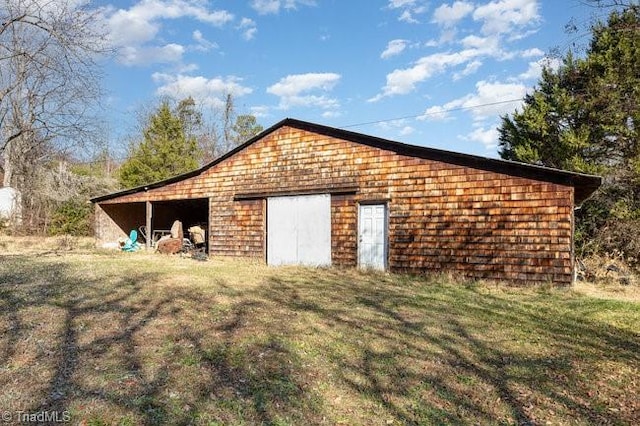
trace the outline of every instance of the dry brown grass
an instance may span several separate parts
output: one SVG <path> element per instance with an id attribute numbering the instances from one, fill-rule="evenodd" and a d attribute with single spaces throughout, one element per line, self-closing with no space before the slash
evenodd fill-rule
<path id="1" fill-rule="evenodd" d="M 48 237 L 35 236 L 15 237 L 0 234 L 0 255 L 24 255 L 29 254 L 38 255 L 54 253 L 60 254 L 66 252 L 92 251 L 95 246 L 95 239 L 88 237 L 74 237 L 70 236 Z"/>
<path id="2" fill-rule="evenodd" d="M 640 302 L 640 277 L 637 270 L 632 269 L 618 258 L 609 256 L 598 256 L 594 255 L 580 261 L 581 272 L 580 275 L 583 279 L 576 282 L 573 289 L 578 293 L 597 298 L 622 300 L 636 302 Z"/>
<path id="3" fill-rule="evenodd" d="M 637 424 L 640 420 L 637 396 L 640 392 L 640 304 L 615 291 L 593 297 L 583 289 L 513 288 L 501 285 L 452 281 L 446 277 L 416 277 L 334 269 L 268 268 L 258 262 L 216 259 L 205 262 L 145 253 L 96 252 L 83 243 L 74 242 L 69 249 L 48 241 L 23 242 L 0 239 L 0 367 L 0 407 L 9 412 L 69 411 L 74 424 L 548 424 Z"/>

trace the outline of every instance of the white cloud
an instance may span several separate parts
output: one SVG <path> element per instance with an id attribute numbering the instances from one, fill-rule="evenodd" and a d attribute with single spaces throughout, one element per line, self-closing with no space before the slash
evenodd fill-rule
<path id="1" fill-rule="evenodd" d="M 243 32 L 243 38 L 246 40 L 252 40 L 257 32 L 256 22 L 251 19 L 244 17 L 246 18 L 242 18 L 239 27 L 237 28 Z"/>
<path id="2" fill-rule="evenodd" d="M 253 0 L 251 6 L 255 10 L 260 14 L 264 15 L 269 14 L 277 14 L 282 9 L 297 9 L 298 5 L 309 6 L 313 6 L 317 3 L 313 0 Z"/>
<path id="3" fill-rule="evenodd" d="M 411 11 L 410 10 L 406 10 L 402 12 L 403 13 L 399 16 L 398 20 L 403 22 L 415 24 L 420 22 L 415 18 L 414 18 Z"/>
<path id="4" fill-rule="evenodd" d="M 558 58 L 545 58 L 539 61 L 544 65 L 544 67 L 550 68 L 552 70 L 557 72 L 560 67 L 562 64 L 562 60 Z"/>
<path id="5" fill-rule="evenodd" d="M 202 104 L 220 108 L 224 105 L 224 99 L 227 94 L 231 94 L 235 97 L 240 97 L 252 93 L 252 89 L 241 84 L 242 79 L 238 77 L 234 76 L 207 78 L 202 76 L 191 76 L 180 74 L 154 73 L 151 78 L 159 85 L 156 91 L 158 95 L 171 97 L 175 99 L 183 99 L 190 96 L 197 100 Z"/>
<path id="6" fill-rule="evenodd" d="M 501 45 L 506 37 L 526 33 L 528 28 L 537 25 L 540 20 L 538 0 L 492 0 L 473 9 L 473 3 L 466 1 L 458 1 L 440 6 L 434 13 L 434 21 L 442 24 L 444 29 L 439 40 L 431 40 L 426 43 L 426 47 L 437 47 L 454 41 L 461 46 L 459 50 L 440 51 L 423 57 L 403 68 L 398 68 L 387 74 L 385 84 L 378 94 L 369 99 L 369 102 L 376 102 L 386 97 L 409 94 L 415 91 L 420 83 L 442 73 L 450 73 L 454 81 L 475 73 L 488 57 L 502 61 L 519 57 L 534 57 L 542 52 L 534 48 L 522 51 L 515 50 L 511 51 Z M 455 40 L 458 30 L 453 24 L 458 20 L 470 15 L 482 27 L 483 31 Z M 390 7 L 414 7 L 418 2 L 399 2 L 390 2 Z M 393 52 L 391 44 L 388 49 L 389 54 Z"/>
<path id="7" fill-rule="evenodd" d="M 257 32 L 257 28 L 253 27 L 251 28 L 249 28 L 244 31 L 243 36 L 245 39 L 246 40 L 252 40 Z"/>
<path id="8" fill-rule="evenodd" d="M 415 128 L 414 128 L 411 126 L 405 126 L 399 131 L 400 136 L 406 136 L 411 134 L 415 132 Z"/>
<path id="9" fill-rule="evenodd" d="M 380 130 L 380 131 L 388 135 L 387 137 L 395 139 L 401 139 L 405 136 L 407 136 L 414 133 L 416 129 L 410 125 L 407 119 L 397 119 L 393 120 L 385 121 L 375 124 Z"/>
<path id="10" fill-rule="evenodd" d="M 543 56 L 545 53 L 540 49 L 536 48 L 533 48 L 522 51 L 519 55 L 524 58 L 537 57 Z"/>
<path id="11" fill-rule="evenodd" d="M 448 109 L 446 105 L 444 106 L 434 106 L 427 108 L 423 114 L 417 120 L 441 121 L 447 121 L 453 119 L 448 113 Z"/>
<path id="12" fill-rule="evenodd" d="M 209 41 L 204 37 L 201 31 L 195 30 L 192 34 L 193 39 L 197 43 L 195 47 L 196 50 L 205 51 L 209 51 L 209 50 L 218 48 L 217 44 Z"/>
<path id="13" fill-rule="evenodd" d="M 420 120 L 429 120 L 450 118 L 448 112 L 461 109 L 468 109 L 476 121 L 492 118 L 505 114 L 513 110 L 522 100 L 527 91 L 527 87 L 521 83 L 503 83 L 497 82 L 479 81 L 476 85 L 476 92 L 451 101 L 441 106 L 434 106 L 427 109 L 423 115 L 417 118 Z"/>
<path id="14" fill-rule="evenodd" d="M 540 6 L 538 0 L 494 0 L 484 5 L 477 7 L 473 14 L 473 19 L 482 22 L 482 33 L 487 34 L 505 34 L 513 32 L 516 28 L 520 29 L 535 25 L 540 21 L 539 8 Z"/>
<path id="15" fill-rule="evenodd" d="M 267 90 L 267 92 L 280 96 L 294 96 L 304 92 L 316 89 L 320 89 L 326 91 L 332 89 L 339 80 L 341 76 L 339 74 L 331 73 L 309 73 L 305 74 L 290 75 L 281 79 L 279 82 L 271 86 Z"/>
<path id="16" fill-rule="evenodd" d="M 542 68 L 542 64 L 537 61 L 535 62 L 530 62 L 527 70 L 519 75 L 517 76 L 521 80 L 530 80 L 537 79 L 541 76 Z"/>
<path id="17" fill-rule="evenodd" d="M 211 10 L 207 7 L 207 3 L 202 1 L 172 0 L 142 0 L 128 9 L 104 9 L 105 17 L 111 43 L 115 47 L 121 48 L 124 53 L 120 58 L 122 62 L 129 65 L 134 64 L 144 64 L 145 57 L 133 58 L 133 52 L 145 52 L 150 49 L 157 49 L 159 48 L 145 45 L 156 38 L 162 27 L 162 21 L 171 19 L 188 18 L 216 26 L 221 26 L 233 20 L 233 14 L 223 10 Z M 147 55 L 146 60 L 153 61 L 153 55 Z"/>
<path id="18" fill-rule="evenodd" d="M 446 27 L 451 26 L 471 13 L 474 9 L 473 4 L 465 1 L 456 1 L 450 6 L 446 4 L 443 4 L 434 11 L 433 18 L 433 22 L 437 23 Z"/>
<path id="19" fill-rule="evenodd" d="M 383 59 L 387 59 L 393 56 L 400 54 L 406 48 L 408 41 L 400 39 L 396 39 L 388 42 L 387 48 L 382 52 L 381 57 Z"/>
<path id="20" fill-rule="evenodd" d="M 190 2 L 183 0 L 143 0 L 128 9 L 119 9 L 108 18 L 108 25 L 112 40 L 116 46 L 123 46 L 148 42 L 156 36 L 161 26 L 160 21 L 164 19 L 175 19 L 188 17 L 217 26 L 222 26 L 233 19 L 233 15 L 227 11 L 219 10 L 209 11 L 202 2 Z"/>
<path id="21" fill-rule="evenodd" d="M 269 116 L 270 107 L 262 105 L 260 106 L 253 106 L 250 108 L 251 114 L 257 118 L 263 118 Z"/>
<path id="22" fill-rule="evenodd" d="M 418 83 L 424 81 L 434 75 L 443 72 L 449 68 L 460 65 L 472 60 L 484 52 L 478 49 L 466 49 L 459 52 L 449 53 L 436 53 L 422 58 L 415 62 L 413 66 L 405 69 L 397 69 L 388 74 L 386 78 L 386 85 L 382 88 L 382 93 L 368 100 L 374 102 L 389 96 L 406 94 L 413 91 Z"/>
<path id="23" fill-rule="evenodd" d="M 511 32 L 511 33 L 507 39 L 510 42 L 524 39 L 530 36 L 531 35 L 536 34 L 539 30 L 540 29 L 536 27 L 529 30 L 520 29 L 519 31 L 515 31 Z"/>
<path id="24" fill-rule="evenodd" d="M 323 111 L 322 116 L 324 118 L 334 118 L 342 116 L 340 115 L 342 114 L 338 111 L 333 110 Z"/>
<path id="25" fill-rule="evenodd" d="M 400 9 L 401 13 L 398 20 L 403 22 L 415 24 L 420 22 L 416 17 L 417 15 L 424 14 L 428 9 L 428 2 L 424 0 L 389 0 L 388 7 L 390 9 Z"/>
<path id="26" fill-rule="evenodd" d="M 177 72 L 182 74 L 184 73 L 188 73 L 193 72 L 199 69 L 199 65 L 198 65 L 194 63 L 189 63 L 191 64 L 183 64 L 177 67 Z"/>
<path id="27" fill-rule="evenodd" d="M 544 58 L 534 62 L 530 62 L 527 70 L 523 74 L 518 75 L 518 79 L 523 80 L 536 80 L 540 78 L 542 74 L 543 66 L 555 70 L 557 70 L 561 63 L 559 59 Z"/>
<path id="28" fill-rule="evenodd" d="M 456 81 L 466 76 L 473 74 L 482 66 L 482 62 L 478 60 L 474 60 L 474 61 L 468 63 L 462 71 L 454 73 L 452 78 L 455 82 Z"/>
<path id="29" fill-rule="evenodd" d="M 499 139 L 499 132 L 495 126 L 487 128 L 478 127 L 465 136 L 464 135 L 463 139 L 474 142 L 479 142 L 483 144 L 487 150 L 493 151 L 497 148 Z"/>
<path id="30" fill-rule="evenodd" d="M 192 34 L 193 39 L 198 42 L 205 41 L 207 40 L 203 37 L 203 36 L 201 31 L 198 30 L 194 30 Z"/>
<path id="31" fill-rule="evenodd" d="M 476 85 L 476 93 L 468 95 L 460 100 L 460 107 L 469 108 L 475 120 L 481 120 L 486 118 L 495 117 L 505 114 L 514 110 L 515 107 L 520 104 L 527 91 L 527 87 L 521 83 L 505 83 L 497 82 L 479 81 Z"/>
<path id="32" fill-rule="evenodd" d="M 454 42 L 458 33 L 457 29 L 453 28 L 449 28 L 442 31 L 438 40 L 432 39 L 425 43 L 425 46 L 430 47 L 437 47 Z"/>
<path id="33" fill-rule="evenodd" d="M 150 47 L 126 47 L 120 50 L 119 60 L 122 64 L 131 66 L 136 65 L 145 65 L 153 63 L 175 63 L 181 61 L 185 49 L 182 45 L 172 43 L 164 46 Z"/>
<path id="34" fill-rule="evenodd" d="M 494 51 L 498 49 L 500 44 L 498 37 L 493 36 L 489 37 L 480 37 L 475 35 L 471 35 L 462 39 L 461 42 L 462 46 L 466 48 L 470 48 L 481 49 L 487 51 Z"/>
<path id="35" fill-rule="evenodd" d="M 389 0 L 389 8 L 393 9 L 398 8 L 403 8 L 413 6 L 416 4 L 417 0 Z"/>
<path id="36" fill-rule="evenodd" d="M 300 96 L 290 96 L 285 98 L 281 98 L 279 108 L 285 110 L 294 107 L 318 107 L 324 109 L 337 109 L 340 105 L 338 100 L 324 95 L 302 95 Z"/>
<path id="37" fill-rule="evenodd" d="M 480 4 L 465 0 L 457 0 L 451 3 L 443 4 L 434 10 L 432 22 L 439 24 L 442 29 L 439 39 L 431 39 L 425 45 L 429 47 L 436 47 L 453 43 L 459 43 L 463 49 L 476 49 L 480 51 L 480 55 L 494 58 L 498 60 L 507 60 L 516 57 L 534 57 L 539 56 L 540 50 L 534 48 L 522 51 L 510 51 L 503 46 L 503 42 L 510 42 L 524 38 L 538 31 L 539 24 L 541 20 L 539 0 L 493 0 Z M 465 32 L 472 34 L 462 38 L 458 37 L 459 30 L 457 23 L 468 16 L 472 17 L 478 28 L 465 28 Z M 470 68 L 454 74 L 454 79 L 472 70 Z"/>
<path id="38" fill-rule="evenodd" d="M 335 109 L 339 107 L 339 103 L 336 99 L 330 98 L 324 94 L 318 95 L 309 93 L 326 92 L 332 90 L 335 85 L 340 81 L 341 75 L 334 73 L 308 73 L 304 74 L 290 75 L 283 78 L 278 82 L 267 88 L 267 92 L 280 97 L 280 103 L 279 108 L 286 109 L 296 106 L 316 106 L 325 109 Z"/>
<path id="39" fill-rule="evenodd" d="M 130 10 L 118 10 L 109 18 L 107 23 L 109 30 L 110 42 L 117 47 L 135 44 L 141 44 L 151 40 L 156 36 L 160 28 L 160 24 L 143 16 L 139 16 L 138 12 L 133 8 Z"/>
<path id="40" fill-rule="evenodd" d="M 252 8 L 261 14 L 266 14 L 275 13 L 279 12 L 281 4 L 280 0 L 254 0 L 252 3 Z"/>

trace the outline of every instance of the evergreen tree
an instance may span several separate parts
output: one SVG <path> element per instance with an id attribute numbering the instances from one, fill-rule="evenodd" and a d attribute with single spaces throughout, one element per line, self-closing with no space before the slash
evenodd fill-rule
<path id="1" fill-rule="evenodd" d="M 584 58 L 576 59 L 571 53 L 567 54 L 558 70 L 545 69 L 535 91 L 526 97 L 522 111 L 517 111 L 510 116 L 503 116 L 500 128 L 500 154 L 503 158 L 582 172 L 601 174 L 604 178 L 603 186 L 583 207 L 577 214 L 577 241 L 579 249 L 620 253 L 633 262 L 640 262 L 640 156 L 640 6 L 632 5 L 610 14 L 607 23 L 598 22 L 592 28 L 592 38 Z"/>
<path id="2" fill-rule="evenodd" d="M 592 134 L 590 111 L 583 107 L 585 90 L 583 77 L 580 70 L 580 63 L 569 53 L 557 72 L 547 68 L 543 69 L 539 87 L 531 94 L 525 96 L 523 111 L 514 113 L 512 117 L 502 117 L 502 125 L 499 129 L 500 155 L 506 159 L 583 172 L 597 172 L 597 166 L 590 152 Z"/>
<path id="3" fill-rule="evenodd" d="M 175 114 L 171 110 L 167 102 L 163 102 L 155 113 L 151 116 L 148 124 L 143 133 L 143 141 L 137 146 L 132 149 L 128 159 L 123 164 L 120 169 L 120 182 L 123 187 L 134 187 L 166 179 L 196 169 L 198 165 L 198 151 L 195 137 L 186 135 L 185 123 Z"/>

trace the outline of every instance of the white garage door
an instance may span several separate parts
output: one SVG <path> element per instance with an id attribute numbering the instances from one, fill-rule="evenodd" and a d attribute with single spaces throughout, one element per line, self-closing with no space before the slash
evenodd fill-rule
<path id="1" fill-rule="evenodd" d="M 303 265 L 322 266 L 331 264 L 331 222 L 330 195 L 326 194 L 305 196 L 275 197 L 267 199 L 267 264 L 274 265 L 299 264 Z"/>

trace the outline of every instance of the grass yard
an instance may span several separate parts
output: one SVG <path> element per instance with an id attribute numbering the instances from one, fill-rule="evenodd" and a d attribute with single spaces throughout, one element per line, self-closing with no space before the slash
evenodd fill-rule
<path id="1" fill-rule="evenodd" d="M 583 284 L 573 289 L 520 288 L 435 277 L 428 278 L 334 269 L 269 268 L 257 262 L 217 259 L 204 262 L 153 254 L 98 252 L 85 240 L 0 239 L 0 409 L 9 412 L 69 411 L 72 424 L 96 425 L 181 424 L 368 424 L 524 424 L 529 425 L 640 424 L 640 292 L 637 286 L 605 289 Z"/>

